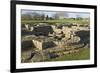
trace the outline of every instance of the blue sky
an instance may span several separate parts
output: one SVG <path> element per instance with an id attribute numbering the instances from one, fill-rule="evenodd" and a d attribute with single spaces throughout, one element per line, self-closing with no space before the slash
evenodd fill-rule
<path id="1" fill-rule="evenodd" d="M 82 12 L 69 12 L 61 11 L 63 12 L 59 11 L 43 11 L 31 10 L 23 9 L 21 12 L 21 14 L 31 14 L 35 12 L 40 14 L 44 14 L 50 16 L 48 17 L 52 17 L 54 14 L 58 13 L 63 15 L 61 16 L 72 18 L 80 17 L 85 18 L 89 18 L 90 14 L 85 12 L 86 13 Z"/>

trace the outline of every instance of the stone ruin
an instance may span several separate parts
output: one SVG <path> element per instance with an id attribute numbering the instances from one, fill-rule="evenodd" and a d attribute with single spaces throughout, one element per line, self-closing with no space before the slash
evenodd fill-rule
<path id="1" fill-rule="evenodd" d="M 25 25 L 26 30 L 25 28 L 24 31 L 25 32 L 29 33 L 24 35 L 26 36 L 30 36 L 31 39 L 30 40 L 26 40 L 26 42 L 24 39 L 24 43 L 22 40 L 22 46 L 25 46 L 22 48 L 26 47 L 26 48 L 30 46 L 37 49 L 34 50 L 42 51 L 47 50 L 51 51 L 55 52 L 53 51 L 57 52 L 57 50 L 59 51 L 60 50 L 69 50 L 68 46 L 71 44 L 78 44 L 79 46 L 79 43 L 85 43 L 85 42 L 89 41 L 88 38 L 89 40 L 89 35 L 90 31 L 89 33 L 90 29 L 87 27 L 82 27 L 78 25 L 75 24 L 71 26 L 70 27 L 65 25 L 59 27 L 61 28 L 56 27 L 58 26 L 52 25 L 43 25 L 33 26 L 29 26 Z M 73 51 L 73 49 L 69 51 L 64 51 L 62 54 L 62 55 L 65 54 L 76 52 L 80 51 L 78 50 L 77 49 Z M 57 55 L 61 56 L 61 53 L 56 53 Z M 84 41 L 86 39 L 88 40 L 86 41 Z M 52 49 L 54 48 L 58 48 L 56 49 Z M 80 45 L 82 46 L 84 44 Z M 75 48 L 77 48 L 76 46 Z M 23 31 L 22 32 L 23 34 Z M 25 45 L 26 44 L 28 45 Z"/>

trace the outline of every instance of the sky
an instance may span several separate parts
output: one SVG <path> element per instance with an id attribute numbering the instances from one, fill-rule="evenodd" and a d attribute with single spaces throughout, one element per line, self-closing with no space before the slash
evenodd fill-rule
<path id="1" fill-rule="evenodd" d="M 21 12 L 21 14 L 31 14 L 35 12 L 36 13 L 48 15 L 50 17 L 52 17 L 54 14 L 59 13 L 59 15 L 61 15 L 65 17 L 72 18 L 80 17 L 85 18 L 89 18 L 90 14 L 85 12 L 71 12 L 59 11 L 42 11 L 32 10 L 22 9 Z"/>

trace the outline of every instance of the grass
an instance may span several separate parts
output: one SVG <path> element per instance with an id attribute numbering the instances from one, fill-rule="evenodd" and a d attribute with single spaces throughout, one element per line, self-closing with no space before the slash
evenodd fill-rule
<path id="1" fill-rule="evenodd" d="M 73 60 L 87 60 L 90 59 L 90 49 L 89 48 L 80 48 L 81 50 L 78 53 L 71 53 L 71 54 L 63 55 L 62 57 L 57 57 L 58 58 L 48 59 L 45 62 L 48 61 L 49 63 L 50 61 L 73 61 Z M 29 55 L 29 54 L 32 50 L 30 50 L 22 53 L 22 56 L 21 56 L 22 58 L 26 58 L 29 57 L 28 55 Z M 30 62 L 31 60 L 27 62 Z M 27 53 L 27 54 L 26 53 Z M 26 54 L 26 55 L 25 54 Z"/>
<path id="2" fill-rule="evenodd" d="M 81 49 L 79 53 L 68 54 L 58 58 L 53 59 L 49 59 L 49 61 L 64 61 L 68 60 L 66 61 L 71 60 L 83 60 L 90 59 L 90 49 L 88 48 L 82 48 L 82 51 Z"/>
<path id="3" fill-rule="evenodd" d="M 22 20 L 21 23 L 23 24 L 28 23 L 32 23 L 30 24 L 34 23 L 32 24 L 37 23 L 72 23 L 85 24 L 89 24 L 89 21 L 78 20 L 68 19 L 61 19 L 57 20 Z"/>

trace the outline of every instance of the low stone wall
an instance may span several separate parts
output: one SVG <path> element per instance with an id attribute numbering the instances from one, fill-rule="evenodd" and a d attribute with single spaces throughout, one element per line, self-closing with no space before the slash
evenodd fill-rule
<path id="1" fill-rule="evenodd" d="M 65 43 L 65 41 L 54 41 L 54 42 L 57 46 L 62 47 Z"/>
<path id="2" fill-rule="evenodd" d="M 32 42 L 34 45 L 38 50 L 42 50 L 43 49 L 42 44 L 43 46 L 43 42 L 38 40 L 32 40 Z"/>

